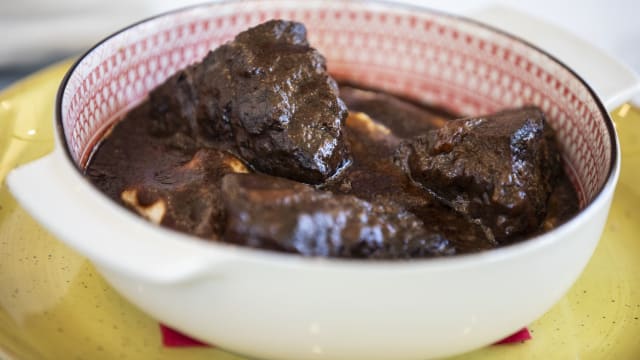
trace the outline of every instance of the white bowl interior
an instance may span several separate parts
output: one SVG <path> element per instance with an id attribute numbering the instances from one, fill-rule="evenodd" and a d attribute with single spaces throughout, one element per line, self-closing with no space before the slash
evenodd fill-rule
<path id="1" fill-rule="evenodd" d="M 269 19 L 280 18 L 301 21 L 307 26 L 311 44 L 325 55 L 331 73 L 338 79 L 385 90 L 422 102 L 467 115 L 476 115 L 527 104 L 541 106 L 558 135 L 568 172 L 577 190 L 581 206 L 586 206 L 603 187 L 611 173 L 615 151 L 613 129 L 606 113 L 593 93 L 579 77 L 545 53 L 513 37 L 468 20 L 408 7 L 371 2 L 314 1 L 254 1 L 219 3 L 187 9 L 144 21 L 112 36 L 87 53 L 72 70 L 61 93 L 58 114 L 69 153 L 77 166 L 83 169 L 104 132 L 129 109 L 142 101 L 151 90 L 180 68 L 203 59 L 208 51 L 231 39 L 239 32 Z"/>

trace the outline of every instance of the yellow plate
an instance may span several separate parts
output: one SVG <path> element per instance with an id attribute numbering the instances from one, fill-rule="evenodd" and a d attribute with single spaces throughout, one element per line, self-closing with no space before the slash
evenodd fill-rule
<path id="1" fill-rule="evenodd" d="M 0 358 L 44 359 L 241 359 L 236 356 L 212 348 L 166 348 L 162 347 L 158 323 L 130 304 L 113 290 L 84 258 L 62 244 L 43 229 L 20 207 L 6 190 L 3 179 L 12 168 L 48 153 L 53 147 L 52 115 L 56 88 L 69 64 L 65 63 L 49 68 L 26 79 L 0 94 L 0 228 Z M 640 359 L 640 242 L 637 237 L 640 232 L 640 187 L 636 185 L 640 176 L 640 109 L 625 105 L 613 112 L 619 132 L 623 154 L 622 172 L 605 232 L 594 256 L 583 274 L 567 295 L 546 314 L 530 326 L 534 339 L 525 343 L 488 347 L 456 359 Z"/>

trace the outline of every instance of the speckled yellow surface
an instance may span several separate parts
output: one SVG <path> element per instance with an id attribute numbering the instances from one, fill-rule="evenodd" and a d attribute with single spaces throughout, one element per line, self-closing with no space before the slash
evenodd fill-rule
<path id="1" fill-rule="evenodd" d="M 0 187 L 0 358 L 36 359 L 239 359 L 239 357 L 212 348 L 163 348 L 157 323 L 130 304 L 109 287 L 88 261 L 52 237 L 18 206 L 1 182 Z M 526 343 L 490 347 L 456 358 L 469 360 L 493 359 L 640 359 L 640 213 L 640 121 L 640 109 L 625 105 L 614 112 L 622 144 L 623 160 L 622 173 L 604 235 L 588 267 L 569 293 L 545 315 L 530 326 L 534 339 Z M 58 84 L 70 64 L 64 63 L 47 69 L 28 78 L 0 94 L 0 181 L 15 166 L 47 154 L 53 147 L 52 117 L 54 97 Z"/>

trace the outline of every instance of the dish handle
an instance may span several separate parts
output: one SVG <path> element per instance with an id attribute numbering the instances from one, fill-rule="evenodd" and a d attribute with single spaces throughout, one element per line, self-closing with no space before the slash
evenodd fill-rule
<path id="1" fill-rule="evenodd" d="M 216 275 L 218 266 L 230 259 L 233 253 L 211 247 L 205 242 L 177 232 L 167 236 L 168 230 L 153 226 L 143 219 L 133 216 L 129 212 L 95 189 L 73 166 L 57 143 L 54 151 L 49 155 L 19 167 L 9 173 L 6 182 L 9 190 L 28 213 L 59 239 L 100 267 L 123 275 L 153 283 L 172 283 L 190 281 L 202 276 Z"/>
<path id="2" fill-rule="evenodd" d="M 559 27 L 536 18 L 532 16 L 502 5 L 491 5 L 468 12 L 464 15 L 519 37 L 549 53 L 572 69 L 592 87 L 610 112 L 640 92 L 640 78 L 633 70 L 607 53 L 575 35 Z"/>

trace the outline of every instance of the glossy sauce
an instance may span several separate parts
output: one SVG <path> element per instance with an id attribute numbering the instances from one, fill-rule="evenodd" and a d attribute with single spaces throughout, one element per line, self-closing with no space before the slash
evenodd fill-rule
<path id="1" fill-rule="evenodd" d="M 153 111 L 146 101 L 127 115 L 99 145 L 86 170 L 88 179 L 108 196 L 131 210 L 148 218 L 138 209 L 147 208 L 163 199 L 169 213 L 153 222 L 214 241 L 224 241 L 224 228 L 227 220 L 220 194 L 220 181 L 225 174 L 239 171 L 227 161 L 233 157 L 224 146 L 204 145 L 195 139 L 180 133 L 158 136 L 153 131 Z M 368 201 L 392 201 L 419 218 L 430 230 L 444 235 L 458 254 L 485 250 L 500 246 L 480 225 L 444 205 L 411 180 L 397 163 L 396 150 L 402 141 L 440 127 L 455 116 L 444 111 L 417 104 L 386 94 L 343 85 L 340 93 L 350 112 L 346 125 L 346 134 L 351 153 L 351 163 L 338 175 L 315 188 L 336 194 L 349 195 Z M 548 202 L 548 212 L 538 231 L 511 239 L 508 243 L 515 242 L 553 228 L 566 221 L 578 211 L 577 196 L 568 179 L 563 173 Z M 138 203 L 134 204 L 122 194 L 134 188 Z M 257 172 L 248 166 L 240 172 Z M 241 167 L 247 165 L 237 158 Z"/>

